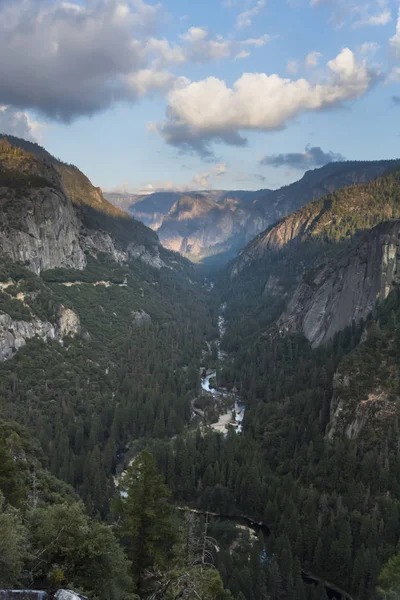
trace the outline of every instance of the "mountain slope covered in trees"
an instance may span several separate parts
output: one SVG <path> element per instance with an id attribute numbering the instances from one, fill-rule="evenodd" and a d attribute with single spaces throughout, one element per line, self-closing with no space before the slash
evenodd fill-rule
<path id="1" fill-rule="evenodd" d="M 189 492 L 201 505 L 215 509 L 222 502 L 225 512 L 246 514 L 268 526 L 267 554 L 275 557 L 280 579 L 280 591 L 269 589 L 271 598 L 301 598 L 311 592 L 297 583 L 293 566 L 298 560 L 304 571 L 325 577 L 358 599 L 376 599 L 379 573 L 386 561 L 397 552 L 400 537 L 398 460 L 399 386 L 398 348 L 400 300 L 398 282 L 399 173 L 395 171 L 368 184 L 350 187 L 317 201 L 278 223 L 249 245 L 220 279 L 219 302 L 226 302 L 227 329 L 222 346 L 228 357 L 219 373 L 219 384 L 238 391 L 246 404 L 243 436 L 229 435 L 220 447 L 212 437 L 185 443 L 199 468 L 193 479 L 193 491 L 202 482 L 201 493 Z M 349 295 L 358 293 L 354 267 L 358 259 L 366 274 L 361 279 L 364 286 L 379 285 L 369 298 L 363 292 L 359 298 L 364 312 L 350 311 L 333 333 L 314 344 L 305 323 L 313 309 L 319 319 L 329 316 L 328 304 L 319 301 L 328 288 L 333 315 L 338 316 L 347 300 L 343 300 L 345 289 Z M 262 245 L 262 251 L 243 263 L 243 254 Z M 175 482 L 178 495 L 183 493 L 179 478 Z M 289 232 L 286 238 L 278 236 L 280 231 Z"/>
<path id="2" fill-rule="evenodd" d="M 161 247 L 155 233 L 110 206 L 77 168 L 63 165 L 38 147 L 7 141 L 0 144 L 0 500 L 0 577 L 3 585 L 48 590 L 69 586 L 93 599 L 322 600 L 342 594 L 357 600 L 377 600 L 378 589 L 393 591 L 400 535 L 399 386 L 400 293 L 398 287 L 399 173 L 395 170 L 369 182 L 329 194 L 282 221 L 253 243 L 263 248 L 237 269 L 238 261 L 212 282 L 199 280 L 193 266 L 182 257 Z M 200 391 L 200 367 L 216 367 L 216 384 L 221 393 L 238 395 L 245 408 L 242 434 L 229 427 L 224 436 L 201 422 L 192 412 L 196 402 L 211 403 L 215 396 Z M 321 329 L 330 333 L 314 339 L 306 325 L 312 313 L 314 325 L 323 314 Z M 357 281 L 359 296 L 350 304 L 345 293 Z M 345 317 L 329 329 L 325 319 L 336 312 Z M 227 327 L 221 327 L 221 310 Z"/>

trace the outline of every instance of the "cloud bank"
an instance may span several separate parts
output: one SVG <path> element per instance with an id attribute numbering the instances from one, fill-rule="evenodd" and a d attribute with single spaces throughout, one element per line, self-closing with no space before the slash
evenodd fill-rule
<path id="1" fill-rule="evenodd" d="M 276 74 L 268 75 L 264 73 L 245 73 L 229 88 L 224 81 L 214 77 L 191 83 L 169 93 L 168 100 L 167 117 L 165 121 L 151 126 L 163 136 L 166 142 L 183 150 L 197 152 L 204 156 L 211 155 L 210 143 L 215 142 L 223 142 L 227 144 L 240 146 L 246 144 L 246 138 L 242 136 L 242 131 L 267 131 L 281 129 L 292 119 L 306 111 L 313 111 L 336 107 L 344 102 L 360 97 L 367 92 L 377 79 L 377 74 L 370 70 L 365 61 L 357 63 L 354 54 L 348 49 L 344 49 L 336 58 L 328 62 L 327 76 L 321 83 L 313 84 L 303 78 L 295 80 L 283 78 Z"/>

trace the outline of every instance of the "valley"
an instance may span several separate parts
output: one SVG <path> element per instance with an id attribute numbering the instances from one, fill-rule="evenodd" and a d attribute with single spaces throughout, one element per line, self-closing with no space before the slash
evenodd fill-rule
<path id="1" fill-rule="evenodd" d="M 276 190 L 263 189 L 255 191 L 240 190 L 231 192 L 214 190 L 182 193 L 162 192 L 139 196 L 127 193 L 108 193 L 105 197 L 157 232 L 161 242 L 168 249 L 179 252 L 196 263 L 203 263 L 209 268 L 218 268 L 235 258 L 236 254 L 254 237 L 276 221 L 312 201 L 343 187 L 364 183 L 391 170 L 399 162 L 385 161 L 330 163 L 321 168 L 307 171 L 301 180 Z"/>
<path id="2" fill-rule="evenodd" d="M 203 600 L 323 600 L 342 597 L 354 600 L 377 600 L 381 572 L 397 554 L 400 537 L 399 388 L 400 307 L 399 262 L 400 177 L 397 163 L 337 164 L 302 178 L 300 190 L 309 182 L 310 202 L 298 195 L 294 212 L 285 211 L 252 239 L 229 264 L 207 275 L 184 256 L 163 246 L 154 231 L 112 206 L 77 168 L 61 163 L 33 144 L 15 139 L 0 141 L 0 283 L 0 581 L 7 586 L 49 591 L 69 587 L 98 600 L 171 599 L 195 592 Z M 311 199 L 324 189 L 329 192 L 320 199 Z M 260 195 L 249 203 L 263 203 Z"/>

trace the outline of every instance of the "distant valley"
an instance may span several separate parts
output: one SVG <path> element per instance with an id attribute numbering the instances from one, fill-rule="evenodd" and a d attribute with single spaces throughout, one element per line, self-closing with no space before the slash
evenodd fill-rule
<path id="1" fill-rule="evenodd" d="M 220 265 L 232 259 L 245 244 L 277 220 L 295 211 L 309 202 L 343 187 L 367 182 L 391 169 L 396 161 L 384 160 L 382 161 L 355 161 L 331 163 L 320 168 L 307 172 L 299 181 L 276 190 L 263 189 L 256 191 L 226 191 L 216 190 L 192 192 L 158 192 L 146 195 L 138 195 L 126 193 L 105 193 L 104 196 L 115 205 L 124 210 L 157 232 L 162 245 L 166 248 L 178 252 L 192 261 Z"/>

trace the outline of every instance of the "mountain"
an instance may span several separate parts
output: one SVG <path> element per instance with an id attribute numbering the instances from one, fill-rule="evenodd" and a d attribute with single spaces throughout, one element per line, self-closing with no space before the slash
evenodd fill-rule
<path id="1" fill-rule="evenodd" d="M 320 344 L 351 323 L 367 316 L 374 306 L 377 299 L 384 299 L 388 294 L 396 278 L 389 268 L 390 260 L 396 257 L 396 221 L 390 220 L 400 218 L 400 171 L 395 168 L 390 172 L 368 183 L 343 188 L 305 206 L 283 219 L 260 234 L 241 251 L 231 267 L 231 279 L 251 277 L 262 268 L 264 279 L 263 298 L 278 297 L 288 303 L 278 325 L 283 330 L 302 331 L 314 345 Z M 378 224 L 389 220 L 388 224 L 372 229 Z M 395 274 L 396 265 L 392 266 Z"/>
<path id="2" fill-rule="evenodd" d="M 358 323 L 374 311 L 377 303 L 386 300 L 391 290 L 400 284 L 398 248 L 400 244 L 400 220 L 385 222 L 372 229 L 353 249 L 313 269 L 312 273 L 307 273 L 295 291 L 277 324 L 281 333 L 292 331 L 296 332 L 301 331 L 313 346 L 318 346 L 330 339 L 337 333 L 349 326 L 353 321 Z"/>
<path id="3" fill-rule="evenodd" d="M 40 430 L 40 443 L 53 473 L 77 489 L 91 511 L 104 513 L 113 492 L 111 472 L 117 456 L 136 435 L 141 436 L 156 423 L 144 416 L 149 411 L 167 415 L 164 427 L 180 431 L 191 416 L 186 369 L 194 357 L 199 357 L 202 338 L 197 329 L 212 327 L 204 300 L 204 294 L 188 261 L 162 247 L 155 233 L 106 201 L 99 190 L 75 166 L 63 164 L 37 145 L 15 138 L 0 140 L 0 394 L 9 400 L 0 410 L 0 418 L 21 422 L 33 436 Z M 174 372 L 174 382 L 169 384 L 170 393 L 160 400 L 158 392 L 166 375 Z M 164 368 L 147 384 L 149 356 Z M 70 441 L 76 435 L 80 436 L 79 448 Z M 93 486 L 103 489 L 93 496 Z M 127 421 L 127 411 L 133 413 Z"/>
<path id="4" fill-rule="evenodd" d="M 300 180 L 279 190 L 237 191 L 228 192 L 224 191 L 190 192 L 185 193 L 163 192 L 142 196 L 115 194 L 107 195 L 108 199 L 118 205 L 126 207 L 130 201 L 129 212 L 157 232 L 163 245 L 167 248 L 179 252 L 194 262 L 208 261 L 212 258 L 214 263 L 223 263 L 233 258 L 240 249 L 257 234 L 282 217 L 291 213 L 310 202 L 338 189 L 354 184 L 365 183 L 389 170 L 396 161 L 381 161 L 359 162 L 355 161 L 331 163 L 321 168 L 306 172 Z"/>
<path id="5" fill-rule="evenodd" d="M 394 165 L 392 170 L 369 182 L 350 186 L 330 193 L 275 223 L 252 241 L 215 281 L 214 293 L 223 307 L 226 330 L 221 347 L 227 357 L 218 375 L 218 385 L 238 395 L 246 405 L 241 449 L 231 440 L 207 464 L 207 473 L 230 473 L 224 480 L 223 501 L 239 502 L 241 510 L 264 522 L 271 529 L 269 552 L 280 555 L 279 570 L 283 589 L 290 595 L 286 580 L 294 581 L 296 575 L 284 565 L 297 560 L 306 573 L 317 574 L 345 590 L 341 597 L 370 600 L 382 597 L 377 590 L 379 573 L 389 557 L 396 557 L 400 531 L 400 488 L 398 443 L 400 415 L 399 361 L 400 319 L 399 239 L 400 231 L 400 169 Z M 247 473 L 247 487 L 237 488 L 236 473 Z M 293 598 L 308 596 L 297 582 Z M 314 597 L 326 597 L 320 589 Z"/>

